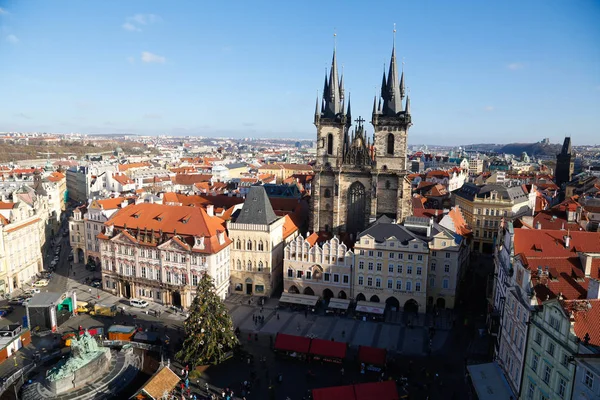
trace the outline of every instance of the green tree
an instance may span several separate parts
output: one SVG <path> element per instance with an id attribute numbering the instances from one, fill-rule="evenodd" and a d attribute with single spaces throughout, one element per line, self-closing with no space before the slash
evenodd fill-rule
<path id="1" fill-rule="evenodd" d="M 185 337 L 182 348 L 175 356 L 184 364 L 189 364 L 193 366 L 217 364 L 224 360 L 225 354 L 237 346 L 239 342 L 234 332 L 233 323 L 227 309 L 221 300 L 216 294 L 212 278 L 206 272 L 201 278 L 196 291 L 196 295 L 189 310 L 189 315 L 184 324 Z"/>

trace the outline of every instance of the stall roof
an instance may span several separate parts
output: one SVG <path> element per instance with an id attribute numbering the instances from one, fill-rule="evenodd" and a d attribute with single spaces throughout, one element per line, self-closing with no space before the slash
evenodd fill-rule
<path id="1" fill-rule="evenodd" d="M 341 299 L 333 298 L 329 300 L 328 308 L 347 310 L 350 304 L 350 300 L 348 299 Z"/>
<path id="2" fill-rule="evenodd" d="M 296 352 L 301 353 L 307 354 L 309 352 L 310 344 L 310 339 L 306 337 L 297 336 L 278 333 L 275 340 L 275 349 L 279 350 Z"/>
<path id="3" fill-rule="evenodd" d="M 484 400 L 507 399 L 514 395 L 510 389 L 507 382 L 504 377 L 502 372 L 496 363 L 485 363 L 487 364 L 469 365 L 467 368 L 471 377 L 472 383 L 479 400 Z"/>
<path id="4" fill-rule="evenodd" d="M 358 357 L 359 355 L 359 361 L 363 363 L 368 364 L 379 366 L 383 366 L 386 362 L 387 350 L 385 349 L 366 346 L 359 346 Z"/>
<path id="5" fill-rule="evenodd" d="M 354 388 L 351 384 L 347 386 L 341 386 L 324 388 L 314 389 L 312 391 L 313 400 L 329 400 L 333 399 L 348 400 L 355 400 Z"/>
<path id="6" fill-rule="evenodd" d="M 310 349 L 310 354 L 317 355 L 324 357 L 339 358 L 341 359 L 345 358 L 347 348 L 347 344 L 343 342 L 328 341 L 323 339 L 314 338 L 311 342 Z"/>
<path id="7" fill-rule="evenodd" d="M 375 314 L 384 314 L 385 309 L 386 305 L 385 303 L 379 303 L 363 301 L 358 301 L 356 307 L 356 311 Z"/>
<path id="8" fill-rule="evenodd" d="M 389 381 L 365 383 L 354 385 L 355 396 L 356 400 L 399 400 L 399 397 L 395 381 L 391 380 L 387 380 Z"/>
<path id="9" fill-rule="evenodd" d="M 109 327 L 108 332 L 114 333 L 112 332 L 125 333 L 130 333 L 136 330 L 136 328 L 132 326 L 118 325 L 113 325 Z"/>
<path id="10" fill-rule="evenodd" d="M 43 293 L 38 293 L 33 296 L 27 304 L 27 307 L 46 307 L 56 306 L 60 301 L 64 293 L 48 292 L 41 292 Z"/>
<path id="11" fill-rule="evenodd" d="M 319 298 L 318 296 L 299 294 L 283 293 L 280 299 L 280 302 L 310 306 L 315 306 Z"/>

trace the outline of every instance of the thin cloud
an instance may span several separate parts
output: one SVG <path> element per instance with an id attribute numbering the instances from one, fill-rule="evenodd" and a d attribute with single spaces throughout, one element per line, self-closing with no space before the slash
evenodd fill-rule
<path id="1" fill-rule="evenodd" d="M 495 111 L 493 110 L 495 109 L 494 106 L 489 106 L 489 105 L 485 107 L 484 106 L 484 110 L 487 112 Z"/>
<path id="2" fill-rule="evenodd" d="M 153 24 L 161 21 L 161 18 L 159 16 L 152 14 L 135 14 L 135 15 L 128 17 L 125 22 L 122 26 L 122 28 L 128 31 L 137 32 L 141 32 L 142 30 L 141 26 L 145 26 Z"/>
<path id="3" fill-rule="evenodd" d="M 131 23 L 127 22 L 122 25 L 123 29 L 127 30 L 128 31 L 140 31 L 142 30 Z"/>
<path id="4" fill-rule="evenodd" d="M 9 13 L 9 12 L 2 8 L 0 8 L 0 15 L 8 15 Z"/>
<path id="5" fill-rule="evenodd" d="M 514 62 L 509 64 L 508 63 L 507 67 L 509 70 L 514 71 L 522 69 L 525 67 L 525 64 L 521 62 Z"/>
<path id="6" fill-rule="evenodd" d="M 16 44 L 20 42 L 20 41 L 17 36 L 13 35 L 14 34 L 9 34 L 6 38 L 7 41 L 12 44 Z"/>
<path id="7" fill-rule="evenodd" d="M 163 64 L 166 62 L 166 58 L 162 56 L 157 55 L 150 52 L 145 51 L 141 53 L 141 58 L 142 62 L 147 63 L 158 63 Z"/>

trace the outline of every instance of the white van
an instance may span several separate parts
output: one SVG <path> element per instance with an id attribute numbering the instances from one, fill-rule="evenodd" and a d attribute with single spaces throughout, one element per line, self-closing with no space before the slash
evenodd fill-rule
<path id="1" fill-rule="evenodd" d="M 131 299 L 130 302 L 130 306 L 135 307 L 144 308 L 148 306 L 150 304 L 146 301 L 141 299 Z"/>

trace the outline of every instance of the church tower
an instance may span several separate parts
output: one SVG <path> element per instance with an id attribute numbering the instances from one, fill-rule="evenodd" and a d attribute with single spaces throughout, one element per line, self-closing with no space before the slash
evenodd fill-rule
<path id="1" fill-rule="evenodd" d="M 574 171 L 574 160 L 575 158 L 572 151 L 571 141 L 571 137 L 565 137 L 563 145 L 561 151 L 557 156 L 556 168 L 555 175 L 555 180 L 557 185 L 562 189 L 564 184 L 568 183 L 571 179 Z"/>
<path id="2" fill-rule="evenodd" d="M 398 80 L 398 66 L 395 49 L 395 28 L 394 30 L 394 41 L 389 69 L 387 76 L 384 69 L 381 87 L 380 99 L 374 98 L 371 124 L 374 128 L 374 147 L 376 163 L 374 169 L 377 191 L 377 196 L 373 200 L 373 209 L 377 210 L 378 215 L 385 214 L 394 218 L 399 222 L 403 221 L 411 212 L 410 198 L 411 194 L 410 182 L 406 179 L 407 171 L 407 143 L 408 131 L 411 124 L 410 97 L 405 95 L 405 84 L 403 67 Z"/>

